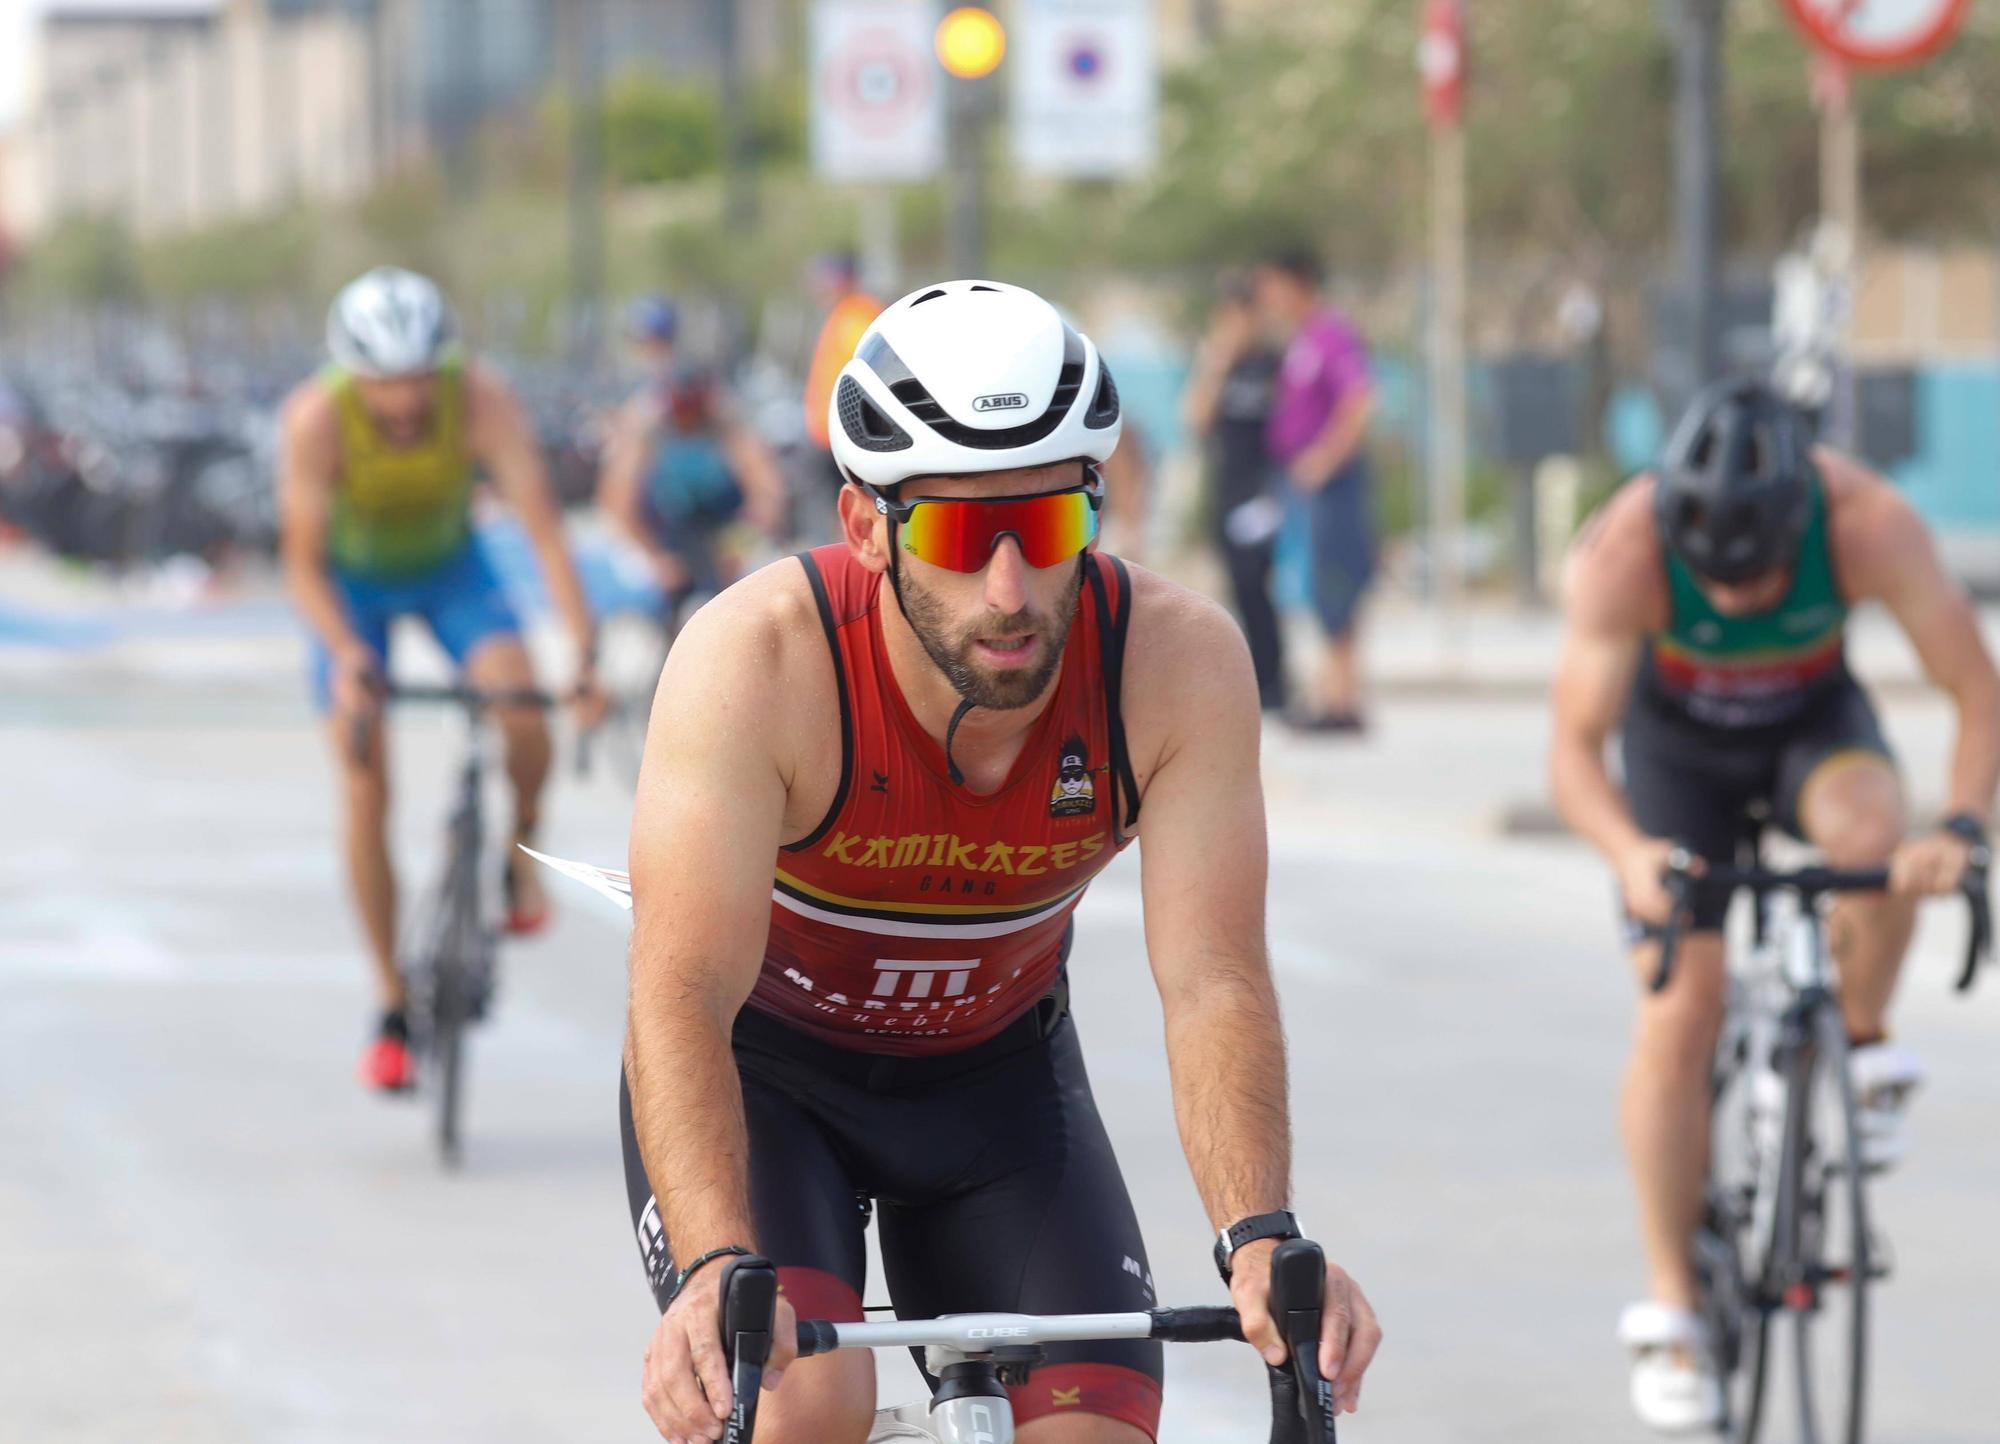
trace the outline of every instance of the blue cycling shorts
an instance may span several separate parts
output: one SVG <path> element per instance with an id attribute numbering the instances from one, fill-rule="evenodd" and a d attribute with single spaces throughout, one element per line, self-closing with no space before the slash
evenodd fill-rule
<path id="1" fill-rule="evenodd" d="M 333 570 L 331 577 L 351 626 L 387 669 L 391 623 L 400 616 L 419 616 L 459 667 L 482 645 L 498 638 L 517 638 L 521 632 L 517 616 L 481 545 L 475 538 L 451 558 L 428 571 L 400 577 L 364 577 Z M 323 642 L 312 639 L 309 672 L 316 707 L 323 713 L 330 711 L 332 662 Z"/>

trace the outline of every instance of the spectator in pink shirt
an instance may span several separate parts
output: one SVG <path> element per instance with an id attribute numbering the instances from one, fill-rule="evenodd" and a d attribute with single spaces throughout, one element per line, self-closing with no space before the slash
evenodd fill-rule
<path id="1" fill-rule="evenodd" d="M 1301 719 L 1301 725 L 1315 731 L 1357 732 L 1363 728 L 1356 613 L 1374 569 L 1371 484 L 1364 439 L 1374 400 L 1366 349 L 1346 320 L 1322 297 L 1323 271 L 1317 258 L 1303 251 L 1272 255 L 1255 273 L 1255 299 L 1262 317 L 1286 343 L 1266 435 L 1266 449 L 1298 503 L 1308 525 L 1312 599 L 1326 637 L 1324 661 L 1318 679 L 1318 708 Z"/>

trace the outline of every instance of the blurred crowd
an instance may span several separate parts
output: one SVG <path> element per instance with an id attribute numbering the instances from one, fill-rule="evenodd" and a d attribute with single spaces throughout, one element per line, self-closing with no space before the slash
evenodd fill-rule
<path id="1" fill-rule="evenodd" d="M 667 609 L 712 592 L 779 550 L 830 540 L 837 475 L 825 423 L 834 377 L 884 303 L 863 285 L 852 253 L 820 256 L 808 277 L 818 335 L 794 358 L 759 351 L 731 367 L 703 340 L 699 316 L 663 294 L 637 297 L 622 314 L 617 358 L 600 368 L 499 358 L 535 429 L 557 498 L 568 508 L 593 507 Z M 1191 345 L 1180 418 L 1199 449 L 1204 526 L 1252 652 L 1263 706 L 1306 730 L 1356 733 L 1366 725 L 1360 638 L 1363 599 L 1376 570 L 1375 512 L 1367 436 L 1375 402 L 1368 349 L 1352 321 L 1331 304 L 1317 257 L 1292 250 L 1222 278 L 1205 330 Z M 324 363 L 308 349 L 191 347 L 136 326 L 110 347 L 14 350 L 0 359 L 0 540 L 24 540 L 60 556 L 141 576 L 168 565 L 219 582 L 276 551 L 277 410 L 290 384 Z M 1134 420 L 1107 474 L 1106 545 L 1143 558 L 1159 498 L 1157 442 Z M 1288 659 L 1280 593 L 1310 615 L 1319 644 Z"/>

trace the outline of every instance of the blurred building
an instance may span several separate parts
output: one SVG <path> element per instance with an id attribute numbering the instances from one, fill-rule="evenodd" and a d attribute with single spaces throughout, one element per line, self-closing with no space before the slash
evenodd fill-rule
<path id="1" fill-rule="evenodd" d="M 782 0 L 327 0 L 157 0 L 153 3 L 57 2 L 47 8 L 34 35 L 25 115 L 6 141 L 7 165 L 0 172 L 0 215 L 15 234 L 30 239 L 66 216 L 115 216 L 141 235 L 155 236 L 264 212 L 297 197 L 338 200 L 359 194 L 402 165 L 463 146 L 483 119 L 532 103 L 556 76 L 565 46 L 586 35 L 607 68 L 642 62 L 669 72 L 714 74 L 723 51 L 722 25 L 733 18 L 739 55 L 752 72 L 769 71 L 782 51 Z"/>

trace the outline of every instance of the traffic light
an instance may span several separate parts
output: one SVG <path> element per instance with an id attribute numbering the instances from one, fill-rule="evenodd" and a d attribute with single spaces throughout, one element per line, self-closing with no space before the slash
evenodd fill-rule
<path id="1" fill-rule="evenodd" d="M 991 12 L 976 6 L 965 6 L 953 10 L 944 17 L 936 30 L 935 46 L 938 59 L 948 73 L 961 79 L 979 79 L 992 73 L 1000 64 L 1006 50 L 1006 33 L 1001 23 Z"/>

